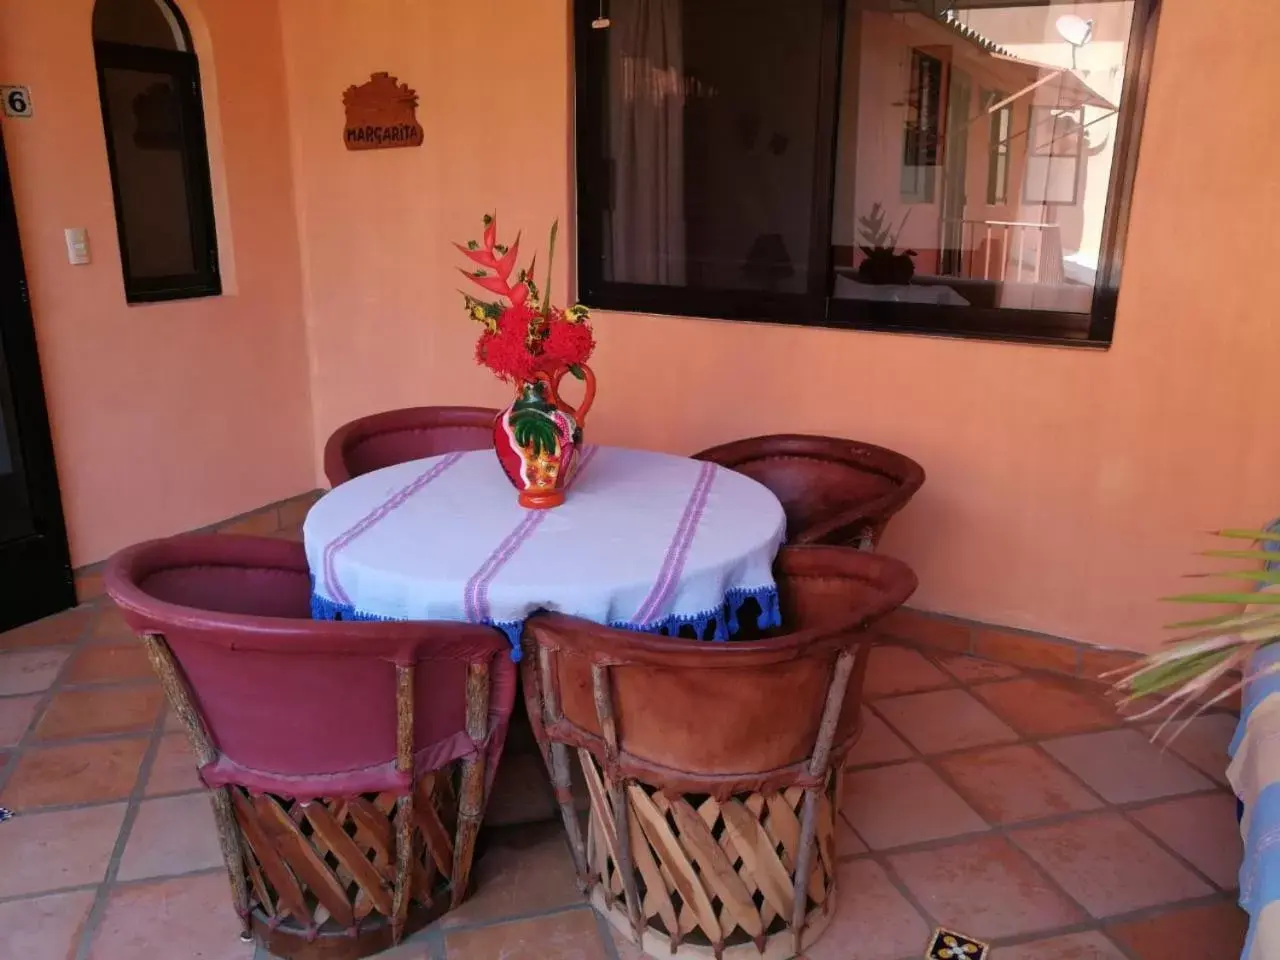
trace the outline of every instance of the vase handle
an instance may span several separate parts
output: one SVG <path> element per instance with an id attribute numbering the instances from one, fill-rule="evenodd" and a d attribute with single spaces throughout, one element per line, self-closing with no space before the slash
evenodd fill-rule
<path id="1" fill-rule="evenodd" d="M 564 376 L 571 372 L 567 366 L 559 368 L 547 382 L 551 393 L 551 399 L 554 405 L 567 411 L 573 418 L 579 428 L 583 427 L 586 418 L 593 404 L 596 390 L 596 381 L 592 370 L 586 363 L 578 365 L 584 374 L 585 384 L 585 391 L 583 399 L 576 409 L 564 402 L 559 393 L 559 386 Z"/>

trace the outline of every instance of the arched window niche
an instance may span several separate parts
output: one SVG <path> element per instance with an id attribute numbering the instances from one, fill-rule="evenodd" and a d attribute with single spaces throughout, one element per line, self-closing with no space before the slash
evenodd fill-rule
<path id="1" fill-rule="evenodd" d="M 127 302 L 138 303 L 212 296 L 221 294 L 207 144 L 197 61 L 186 22 L 172 0 L 96 0 L 92 20 L 95 57 Z"/>

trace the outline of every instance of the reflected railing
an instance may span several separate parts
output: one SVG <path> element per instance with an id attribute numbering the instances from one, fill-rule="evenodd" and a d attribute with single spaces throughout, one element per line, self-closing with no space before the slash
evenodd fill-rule
<path id="1" fill-rule="evenodd" d="M 946 276 L 1017 283 L 1064 283 L 1063 258 L 1059 224 L 1029 221 L 957 218 L 942 221 L 943 253 L 939 273 Z"/>

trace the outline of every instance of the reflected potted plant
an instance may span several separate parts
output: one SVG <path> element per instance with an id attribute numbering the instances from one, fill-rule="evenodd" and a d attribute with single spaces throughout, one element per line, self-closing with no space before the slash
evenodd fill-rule
<path id="1" fill-rule="evenodd" d="M 859 247 L 865 258 L 859 266 L 857 275 L 859 282 L 876 285 L 907 285 L 912 278 L 915 270 L 913 258 L 918 252 L 910 249 L 898 253 L 897 244 L 911 212 L 909 207 L 895 233 L 886 223 L 886 212 L 878 201 L 872 207 L 868 214 L 859 218 L 859 230 L 861 241 Z"/>
<path id="2" fill-rule="evenodd" d="M 1255 653 L 1280 641 L 1280 593 L 1264 589 L 1280 583 L 1280 532 L 1224 529 L 1218 535 L 1229 540 L 1249 541 L 1248 549 L 1223 549 L 1204 551 L 1203 556 L 1264 563 L 1264 568 L 1191 575 L 1240 581 L 1251 587 L 1189 593 L 1168 598 L 1171 602 L 1201 605 L 1224 605 L 1230 608 L 1226 613 L 1174 623 L 1170 627 L 1182 632 L 1162 649 L 1143 658 L 1136 666 L 1112 672 L 1114 688 L 1130 702 L 1153 697 L 1157 702 L 1132 718 L 1137 719 L 1169 711 L 1158 733 L 1175 720 L 1182 720 L 1174 735 L 1205 710 L 1235 694 L 1244 684 L 1241 674 Z M 1264 674 L 1280 669 L 1272 666 Z"/>

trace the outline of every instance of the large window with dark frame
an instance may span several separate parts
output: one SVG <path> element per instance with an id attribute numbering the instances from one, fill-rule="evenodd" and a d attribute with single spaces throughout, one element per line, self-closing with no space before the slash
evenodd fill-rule
<path id="1" fill-rule="evenodd" d="M 603 0 L 576 0 L 579 295 L 588 306 L 619 310 L 1103 346 L 1111 341 L 1124 241 L 1159 0 Z"/>
<path id="2" fill-rule="evenodd" d="M 134 303 L 212 296 L 221 293 L 208 158 L 197 61 L 185 22 L 172 0 L 97 0 L 93 14 L 94 48 L 127 302 Z"/>

